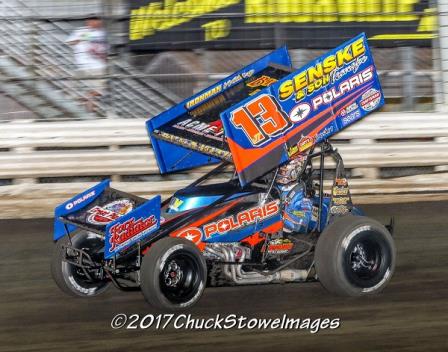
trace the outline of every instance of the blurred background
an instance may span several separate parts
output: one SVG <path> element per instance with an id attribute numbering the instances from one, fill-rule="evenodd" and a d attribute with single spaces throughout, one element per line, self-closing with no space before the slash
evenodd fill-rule
<path id="1" fill-rule="evenodd" d="M 54 205 L 93 183 L 107 177 L 122 185 L 124 190 L 144 195 L 159 193 L 168 194 L 202 173 L 203 169 L 160 177 L 144 128 L 144 121 L 279 46 L 288 44 L 295 68 L 299 66 L 361 32 L 367 33 L 386 98 L 386 105 L 381 111 L 334 137 L 353 179 L 354 194 L 364 201 L 373 202 L 443 198 L 448 190 L 448 122 L 444 112 L 448 105 L 448 21 L 446 1 L 420 0 L 214 0 L 88 0 L 0 0 L 0 183 L 0 212 L 2 217 L 50 216 Z"/>
<path id="2" fill-rule="evenodd" d="M 363 31 L 368 35 L 387 100 L 386 111 L 435 111 L 442 98 L 442 81 L 440 63 L 438 29 L 439 12 L 435 0 L 375 0 L 371 1 L 333 0 L 310 1 L 306 0 L 218 0 L 213 2 L 202 0 L 177 1 L 173 0 L 99 0 L 93 1 L 1 0 L 0 37 L 1 120 L 25 118 L 52 120 L 64 119 L 113 118 L 119 117 L 128 118 L 152 116 L 277 47 L 287 43 L 296 67 Z M 86 60 L 87 69 L 82 70 L 76 56 L 85 50 L 88 57 L 92 45 L 78 46 L 68 39 L 84 28 L 88 28 L 87 35 L 93 34 L 88 19 L 95 16 L 99 19 L 96 30 L 105 30 L 97 46 L 105 45 L 105 65 L 97 75 L 89 77 L 90 63 Z M 83 97 L 90 86 L 95 87 L 99 75 L 104 79 L 101 98 L 94 101 L 94 107 L 83 106 Z"/>
<path id="3" fill-rule="evenodd" d="M 448 210 L 448 35 L 448 0 L 212 0 L 0 0 L 0 235 L 0 313 L 0 351 L 126 351 L 131 345 L 133 351 L 211 351 L 233 351 L 237 349 L 264 351 L 289 351 L 293 348 L 314 351 L 353 351 L 356 345 L 363 351 L 447 351 L 448 306 L 446 214 Z M 139 293 L 120 293 L 114 290 L 87 303 L 68 298 L 57 289 L 49 274 L 53 207 L 105 178 L 112 178 L 112 187 L 146 197 L 161 194 L 164 198 L 205 172 L 209 167 L 160 176 L 145 128 L 144 121 L 279 46 L 288 44 L 295 68 L 363 31 L 367 33 L 386 99 L 385 107 L 332 137 L 332 143 L 339 149 L 348 173 L 353 201 L 382 223 L 388 223 L 392 215 L 396 218 L 397 270 L 384 294 L 360 300 L 328 295 L 317 283 L 304 285 L 272 285 L 207 289 L 201 302 L 191 312 L 199 317 L 230 313 L 276 318 L 285 313 L 294 318 L 341 318 L 342 328 L 317 334 L 294 331 L 178 330 L 111 330 L 110 319 L 120 311 L 130 314 L 151 312 Z M 334 165 L 326 161 L 329 179 Z"/>

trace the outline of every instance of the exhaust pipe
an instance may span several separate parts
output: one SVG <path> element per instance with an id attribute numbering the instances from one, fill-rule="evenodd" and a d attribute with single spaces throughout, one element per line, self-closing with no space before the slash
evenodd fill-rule
<path id="1" fill-rule="evenodd" d="M 264 275 L 257 272 L 246 272 L 242 269 L 242 265 L 244 262 L 246 253 L 243 249 L 241 257 L 237 260 L 235 260 L 235 256 L 232 248 L 221 246 L 219 249 L 215 248 L 206 247 L 206 251 L 218 257 L 225 262 L 239 262 L 242 264 L 223 264 L 223 272 L 226 277 L 233 282 L 240 285 L 271 283 L 277 283 L 294 282 L 305 281 L 308 276 L 308 270 L 290 269 L 284 269 L 274 273 Z"/>

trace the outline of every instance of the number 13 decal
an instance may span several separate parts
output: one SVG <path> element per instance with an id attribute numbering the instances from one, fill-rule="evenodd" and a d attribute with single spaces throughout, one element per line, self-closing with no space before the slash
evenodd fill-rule
<path id="1" fill-rule="evenodd" d="M 273 137 L 281 133 L 291 127 L 292 123 L 287 116 L 278 105 L 271 95 L 263 94 L 234 111 L 231 112 L 231 123 L 237 128 L 242 129 L 253 145 L 258 146 L 264 143 Z"/>

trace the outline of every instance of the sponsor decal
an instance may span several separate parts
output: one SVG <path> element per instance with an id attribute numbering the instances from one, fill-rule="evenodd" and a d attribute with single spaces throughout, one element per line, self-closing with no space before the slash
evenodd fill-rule
<path id="1" fill-rule="evenodd" d="M 344 205 L 335 206 L 337 205 L 333 206 L 332 206 L 330 210 L 331 214 L 336 215 L 342 215 L 347 213 L 348 211 L 347 207 L 348 206 Z"/>
<path id="2" fill-rule="evenodd" d="M 222 122 L 219 120 L 208 123 L 192 119 L 187 119 L 177 123 L 173 125 L 174 128 L 190 132 L 198 135 L 203 136 L 221 141 L 223 137 L 224 131 L 222 126 Z"/>
<path id="3" fill-rule="evenodd" d="M 239 212 L 240 213 L 207 224 L 202 227 L 206 239 L 207 239 L 216 235 L 222 235 L 234 230 L 253 224 L 258 221 L 261 221 L 278 213 L 280 209 L 278 199 L 262 206 L 257 206 L 253 208 Z"/>
<path id="4" fill-rule="evenodd" d="M 348 194 L 348 190 L 347 188 L 335 187 L 334 186 L 332 193 L 335 196 L 347 195 Z"/>
<path id="5" fill-rule="evenodd" d="M 118 223 L 114 225 L 110 228 L 110 240 L 109 238 L 110 247 L 109 251 L 112 252 L 119 248 L 124 247 L 131 239 L 135 239 L 137 237 L 141 237 L 145 235 L 152 230 L 157 227 L 157 220 L 154 215 L 150 215 L 149 217 L 145 218 L 142 217 L 137 220 L 134 218 L 129 219 L 123 223 Z"/>
<path id="6" fill-rule="evenodd" d="M 209 112 L 213 109 L 219 107 L 219 105 L 225 103 L 226 99 L 223 94 L 220 94 L 202 103 L 196 107 L 191 110 L 190 109 L 189 115 L 195 118 L 199 117 Z"/>
<path id="7" fill-rule="evenodd" d="M 293 248 L 294 244 L 290 240 L 282 238 L 279 238 L 269 242 L 267 246 L 267 253 L 272 254 L 277 254 L 275 255 L 281 254 L 285 254 L 287 253 Z M 264 252 L 266 251 L 266 246 L 263 246 L 261 251 Z"/>
<path id="8" fill-rule="evenodd" d="M 210 98 L 216 96 L 224 90 L 235 85 L 245 79 L 251 77 L 255 73 L 255 69 L 250 70 L 241 74 L 238 74 L 224 82 L 217 85 L 209 89 L 203 93 L 192 99 L 186 102 L 185 108 L 189 110 L 205 101 Z M 261 76 L 266 78 L 260 82 L 264 84 L 271 82 L 270 84 L 274 83 L 277 80 L 266 76 Z M 221 98 L 224 100 L 224 97 Z"/>
<path id="9" fill-rule="evenodd" d="M 202 238 L 202 233 L 200 229 L 195 227 L 190 227 L 180 232 L 176 237 L 184 238 L 196 244 L 200 243 Z"/>
<path id="10" fill-rule="evenodd" d="M 121 199 L 109 203 L 105 205 L 101 206 L 96 206 L 88 210 L 89 215 L 87 218 L 87 222 L 96 225 L 105 225 L 132 211 L 134 204 L 131 200 L 127 199 Z"/>
<path id="11" fill-rule="evenodd" d="M 340 116 L 343 117 L 350 113 L 356 109 L 358 108 L 358 104 L 355 102 L 354 102 L 342 109 L 340 113 Z"/>
<path id="12" fill-rule="evenodd" d="M 243 77 L 239 75 L 236 75 L 223 83 L 223 88 L 226 89 L 238 83 L 243 80 Z"/>
<path id="13" fill-rule="evenodd" d="M 358 74 L 352 76 L 346 80 L 340 83 L 338 87 L 333 87 L 325 92 L 319 95 L 312 99 L 313 109 L 317 110 L 322 104 L 328 105 L 342 96 L 374 78 L 373 70 L 373 66 L 370 66 Z"/>
<path id="14" fill-rule="evenodd" d="M 92 197 L 95 196 L 95 190 L 92 191 L 78 198 L 73 201 L 66 204 L 65 208 L 66 210 L 70 210 L 79 204 L 83 203 L 83 202 Z"/>
<path id="15" fill-rule="evenodd" d="M 346 197 L 342 197 L 340 198 L 334 197 L 332 201 L 334 205 L 338 206 L 341 205 L 346 205 L 347 203 L 347 199 Z"/>
<path id="16" fill-rule="evenodd" d="M 290 120 L 294 122 L 299 122 L 303 120 L 308 116 L 311 111 L 311 106 L 307 103 L 302 103 L 297 105 L 290 111 L 289 116 Z"/>
<path id="17" fill-rule="evenodd" d="M 341 79 L 346 75 L 351 72 L 356 73 L 361 65 L 365 63 L 368 59 L 367 55 L 363 55 L 359 57 L 354 61 L 347 65 L 332 72 L 331 79 L 332 83 Z"/>
<path id="18" fill-rule="evenodd" d="M 350 63 L 365 54 L 366 50 L 363 39 L 362 37 L 337 51 L 335 54 L 329 55 L 322 60 L 309 67 L 305 70 L 298 72 L 292 79 L 284 81 L 279 88 L 279 98 L 282 100 L 286 100 L 293 96 L 297 102 L 330 84 L 331 74 L 337 69 L 345 65 Z M 327 100 L 330 99 L 328 95 Z"/>
<path id="19" fill-rule="evenodd" d="M 196 97 L 188 101 L 185 105 L 185 109 L 190 109 L 194 106 L 217 94 L 221 92 L 222 90 L 222 86 L 223 85 L 219 84 Z"/>
<path id="20" fill-rule="evenodd" d="M 332 197 L 331 202 L 330 213 L 334 215 L 338 215 L 345 214 L 349 212 L 351 208 L 351 200 L 348 183 L 346 178 L 342 177 L 340 178 L 336 178 L 333 185 L 332 192 Z"/>
<path id="21" fill-rule="evenodd" d="M 361 118 L 361 111 L 358 109 L 348 114 L 342 118 L 342 122 L 343 126 L 349 125 L 350 124 L 360 118 Z"/>
<path id="22" fill-rule="evenodd" d="M 277 79 L 266 75 L 262 75 L 261 77 L 257 78 L 252 81 L 247 83 L 246 85 L 251 88 L 264 87 L 265 87 L 269 86 L 277 81 Z"/>
<path id="23" fill-rule="evenodd" d="M 333 125 L 325 127 L 322 131 L 321 131 L 317 134 L 316 139 L 316 141 L 321 141 L 329 137 L 330 136 L 334 133 L 334 127 Z"/>
<path id="24" fill-rule="evenodd" d="M 371 88 L 366 92 L 362 95 L 361 99 L 360 104 L 363 110 L 367 111 L 371 111 L 375 109 L 378 105 L 381 99 L 381 93 L 377 90 L 373 88 Z"/>
<path id="25" fill-rule="evenodd" d="M 422 0 L 380 0 L 366 4 L 361 2 L 342 0 L 335 0 L 323 2 L 288 0 L 277 1 L 269 0 L 224 0 L 130 0 L 129 25 L 129 39 L 131 44 L 145 50 L 170 50 L 175 45 L 184 50 L 203 46 L 204 40 L 208 43 L 207 47 L 218 49 L 265 49 L 274 45 L 271 40 L 247 40 L 247 38 L 261 38 L 264 31 L 270 31 L 278 24 L 284 24 L 288 35 L 285 39 L 287 44 L 295 48 L 320 47 L 331 47 L 337 45 L 339 38 L 356 35 L 362 29 L 369 33 L 369 39 L 382 44 L 399 40 L 401 44 L 411 45 L 416 39 L 428 41 L 434 37 L 437 29 L 435 4 Z M 320 26 L 318 39 L 303 34 L 311 32 Z M 353 26 L 346 23 L 356 23 L 360 25 Z"/>
<path id="26" fill-rule="evenodd" d="M 310 148 L 311 148 L 314 143 L 314 137 L 308 136 L 302 136 L 302 137 L 298 143 L 298 151 L 301 152 L 302 152 Z"/>
<path id="27" fill-rule="evenodd" d="M 250 78 L 255 72 L 255 70 L 254 69 L 250 69 L 249 71 L 242 72 L 241 75 L 244 79 Z"/>
<path id="28" fill-rule="evenodd" d="M 314 137 L 310 136 L 302 136 L 298 143 L 288 148 L 288 157 L 291 158 L 295 156 L 295 154 L 302 152 L 307 150 L 313 146 L 315 140 Z"/>
<path id="29" fill-rule="evenodd" d="M 229 161 L 233 161 L 232 156 L 230 152 L 226 151 L 194 141 L 184 138 L 167 133 L 159 130 L 156 130 L 152 133 L 160 139 L 177 144 L 181 146 L 211 155 Z"/>

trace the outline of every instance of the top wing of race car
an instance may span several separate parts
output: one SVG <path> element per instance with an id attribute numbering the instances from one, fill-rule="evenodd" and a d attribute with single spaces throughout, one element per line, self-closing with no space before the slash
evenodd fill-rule
<path id="1" fill-rule="evenodd" d="M 147 126 L 157 161 L 161 172 L 166 173 L 199 166 L 223 160 L 232 161 L 232 157 L 224 135 L 223 125 L 220 116 L 221 112 L 277 81 L 291 72 L 291 62 L 286 47 L 281 47 L 240 70 L 155 117 L 147 121 Z"/>
<path id="2" fill-rule="evenodd" d="M 384 98 L 366 36 L 362 33 L 297 70 L 292 71 L 290 58 L 284 46 L 148 121 L 147 126 L 161 173 L 170 172 L 225 160 L 233 163 L 243 186 L 270 171 L 286 161 L 295 154 L 303 152 L 385 104 Z"/>

